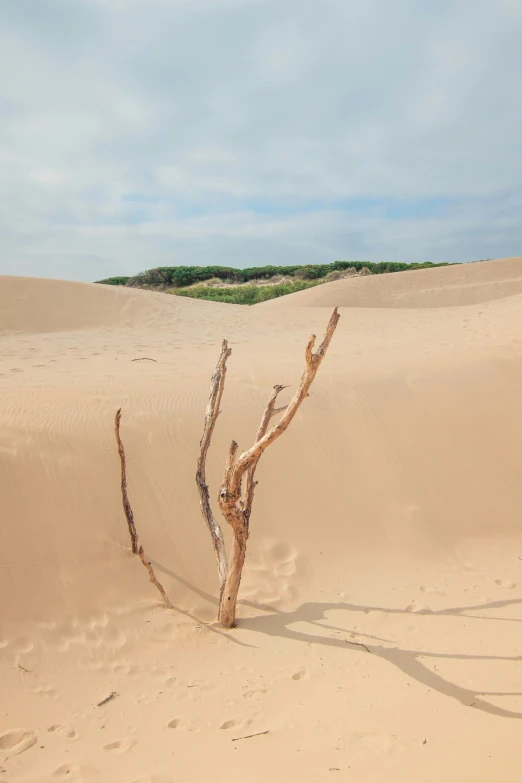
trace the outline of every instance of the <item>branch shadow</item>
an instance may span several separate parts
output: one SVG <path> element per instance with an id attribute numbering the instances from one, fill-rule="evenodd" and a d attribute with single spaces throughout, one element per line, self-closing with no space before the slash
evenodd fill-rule
<path id="1" fill-rule="evenodd" d="M 360 612 L 379 611 L 385 613 L 398 613 L 411 614 L 402 609 L 361 606 L 342 602 L 334 603 L 310 603 L 302 604 L 296 611 L 284 612 L 276 610 L 273 614 L 248 618 L 241 621 L 241 627 L 265 635 L 289 639 L 306 644 L 310 643 L 374 655 L 388 662 L 408 676 L 448 697 L 456 700 L 466 707 L 473 707 L 484 712 L 501 717 L 521 719 L 522 713 L 507 709 L 492 704 L 479 697 L 484 695 L 499 696 L 520 696 L 518 692 L 509 693 L 477 691 L 457 685 L 444 679 L 441 675 L 426 666 L 419 658 L 474 660 L 522 661 L 522 655 L 514 656 L 497 656 L 462 654 L 452 654 L 404 649 L 396 647 L 386 647 L 374 643 L 389 641 L 366 634 L 356 634 L 361 638 L 372 641 L 365 643 L 316 635 L 295 630 L 289 627 L 298 622 L 306 622 L 322 629 L 353 633 L 349 630 L 325 624 L 320 620 L 326 620 L 326 612 L 330 610 L 342 610 Z M 453 616 L 457 615 L 480 619 L 496 620 L 492 617 L 484 618 L 462 613 L 476 609 L 488 609 L 513 604 L 522 603 L 522 599 L 511 599 L 481 605 L 434 611 L 428 614 Z M 509 618 L 497 618 L 503 620 Z"/>
<path id="2" fill-rule="evenodd" d="M 172 605 L 174 610 L 180 614 L 196 622 L 210 631 L 230 641 L 239 646 L 246 647 L 252 647 L 254 646 L 238 639 L 228 633 L 223 629 L 218 628 L 213 624 L 203 620 L 191 612 L 173 604 Z M 154 569 L 171 577 L 200 597 L 217 606 L 219 602 L 217 598 L 199 589 L 169 569 L 163 566 L 158 562 L 150 559 Z"/>
<path id="3" fill-rule="evenodd" d="M 359 605 L 342 602 L 308 602 L 293 611 L 285 612 L 272 606 L 241 599 L 238 604 L 263 611 L 265 615 L 241 619 L 239 629 L 245 629 L 268 636 L 284 638 L 307 644 L 311 643 L 368 654 L 373 654 L 393 665 L 409 677 L 442 694 L 456 700 L 464 706 L 471 707 L 496 716 L 507 718 L 522 719 L 522 713 L 496 706 L 484 700 L 479 696 L 522 696 L 520 692 L 475 691 L 450 682 L 421 662 L 419 658 L 430 658 L 464 660 L 475 660 L 522 661 L 522 656 L 494 656 L 463 654 L 448 654 L 435 652 L 410 650 L 396 647 L 385 647 L 374 642 L 393 644 L 391 640 L 365 633 L 355 634 L 369 643 L 364 643 L 346 639 L 338 639 L 296 631 L 288 627 L 298 622 L 305 622 L 327 631 L 354 634 L 351 630 L 321 622 L 326 619 L 326 612 L 332 610 L 342 610 L 367 614 L 373 611 L 388 614 L 406 614 L 412 616 L 416 614 L 406 609 Z M 522 619 L 476 615 L 470 612 L 498 609 L 522 603 L 522 599 L 506 599 L 483 604 L 454 607 L 438 610 L 425 610 L 419 614 L 454 617 L 458 616 L 470 619 L 509 622 L 522 622 Z M 202 590 L 160 563 L 154 562 L 154 567 L 174 579 L 201 598 L 216 606 L 219 602 L 217 597 Z M 241 646 L 254 646 L 236 639 L 233 634 L 203 623 L 210 629 Z M 184 610 L 176 609 L 181 613 L 200 622 L 199 618 Z"/>

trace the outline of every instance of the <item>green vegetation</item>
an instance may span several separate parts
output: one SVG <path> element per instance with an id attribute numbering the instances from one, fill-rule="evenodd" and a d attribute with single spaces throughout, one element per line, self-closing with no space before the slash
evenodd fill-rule
<path id="1" fill-rule="evenodd" d="M 129 276 L 116 276 L 112 277 L 102 280 L 95 282 L 102 284 L 120 286 L 125 286 L 130 278 Z"/>
<path id="2" fill-rule="evenodd" d="M 282 283 L 262 286 L 256 285 L 244 285 L 221 287 L 214 287 L 202 285 L 198 285 L 188 288 L 179 289 L 172 291 L 175 295 L 195 298 L 244 305 L 251 305 L 299 291 L 318 285 L 319 282 L 296 281 L 289 283 Z"/>
<path id="3" fill-rule="evenodd" d="M 365 268 L 373 275 L 449 265 L 447 263 L 437 264 L 430 262 L 409 264 L 397 262 L 336 261 L 329 264 L 254 267 L 243 269 L 216 266 L 200 267 L 160 267 L 148 270 L 132 277 L 114 277 L 98 281 L 99 283 L 135 287 L 182 288 L 217 278 L 221 281 L 234 284 L 247 283 L 254 280 L 267 280 L 276 276 L 292 277 L 301 280 L 321 280 L 332 272 L 342 272 L 351 268 L 359 272 Z"/>
<path id="4" fill-rule="evenodd" d="M 396 262 L 337 261 L 330 264 L 255 267 L 239 269 L 218 266 L 200 267 L 160 267 L 148 270 L 132 277 L 126 276 L 111 277 L 97 282 L 110 285 L 121 285 L 161 291 L 181 296 L 238 304 L 251 305 L 298 291 L 320 284 L 347 277 L 375 274 L 383 274 L 449 265 L 447 263 L 435 264 L 431 262 L 409 264 Z"/>

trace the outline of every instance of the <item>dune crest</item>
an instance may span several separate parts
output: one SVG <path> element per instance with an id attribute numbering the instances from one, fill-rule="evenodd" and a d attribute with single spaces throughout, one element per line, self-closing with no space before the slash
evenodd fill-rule
<path id="1" fill-rule="evenodd" d="M 98 285 L 0 277 L 0 495 L 3 501 L 0 540 L 0 690 L 5 705 L 0 727 L 0 779 L 23 783 L 63 780 L 144 783 L 209 779 L 209 758 L 227 781 L 350 779 L 500 781 L 517 779 L 522 711 L 518 633 L 522 619 L 521 503 L 522 258 L 459 266 L 342 280 L 249 308 Z M 251 444 L 270 390 L 276 383 L 289 384 L 288 399 L 299 382 L 307 337 L 324 332 L 326 307 L 340 306 L 341 320 L 320 373 L 288 432 L 268 452 L 260 464 L 247 561 L 239 595 L 240 628 L 226 633 L 215 624 L 219 592 L 212 544 L 200 514 L 195 472 L 211 376 L 224 337 L 232 348 L 224 397 L 206 465 L 213 511 L 231 439 L 242 448 Z M 130 500 L 141 542 L 175 609 L 165 609 L 138 558 L 132 555 L 120 491 L 120 468 L 113 430 L 115 411 L 121 406 Z"/>

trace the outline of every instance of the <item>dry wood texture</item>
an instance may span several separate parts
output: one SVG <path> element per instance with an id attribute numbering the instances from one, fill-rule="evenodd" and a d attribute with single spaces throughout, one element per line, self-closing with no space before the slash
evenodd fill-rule
<path id="1" fill-rule="evenodd" d="M 196 482 L 199 490 L 201 512 L 210 532 L 216 557 L 221 591 L 224 587 L 227 571 L 227 561 L 225 545 L 221 528 L 214 518 L 210 503 L 208 486 L 206 482 L 206 459 L 216 421 L 220 411 L 220 405 L 223 392 L 226 373 L 226 362 L 231 353 L 227 341 L 223 340 L 219 359 L 211 379 L 211 389 L 206 411 L 204 429 L 200 444 L 200 450 L 197 463 Z"/>
<path id="2" fill-rule="evenodd" d="M 169 608 L 174 608 L 167 595 L 162 585 L 158 580 L 156 576 L 151 563 L 144 551 L 143 546 L 138 546 L 139 537 L 135 525 L 133 513 L 128 496 L 126 474 L 126 458 L 123 443 L 121 439 L 120 430 L 122 412 L 121 408 L 116 412 L 115 419 L 115 431 L 119 456 L 120 456 L 121 478 L 121 486 L 123 506 L 126 517 L 131 538 L 132 549 L 133 553 L 138 555 L 149 574 L 150 581 L 158 590 L 165 604 Z"/>
<path id="3" fill-rule="evenodd" d="M 256 468 L 263 451 L 286 430 L 303 401 L 309 395 L 309 390 L 330 343 L 340 317 L 336 307 L 328 324 L 325 335 L 317 351 L 313 352 L 316 336 L 312 335 L 308 342 L 305 353 L 306 365 L 299 386 L 287 407 L 279 410 L 284 411 L 280 421 L 268 431 L 269 421 L 276 412 L 275 404 L 278 395 L 284 387 L 276 385 L 267 403 L 254 444 L 251 448 L 237 456 L 238 445 L 234 440 L 231 445 L 226 469 L 218 500 L 222 513 L 232 528 L 233 534 L 232 552 L 226 573 L 226 579 L 221 591 L 218 619 L 224 627 L 233 627 L 235 623 L 236 604 L 246 552 L 246 547 L 249 531 L 249 524 L 256 483 L 254 477 Z M 223 357 L 227 345 L 224 341 L 220 362 L 226 361 Z M 216 368 L 213 377 L 213 390 L 215 385 Z M 214 395 L 212 390 L 209 405 Z"/>
<path id="4" fill-rule="evenodd" d="M 120 434 L 120 427 L 122 411 L 121 408 L 117 410 L 115 417 L 115 432 L 118 450 L 120 458 L 121 482 L 121 489 L 124 512 L 127 520 L 133 554 L 138 554 L 138 538 L 132 510 L 128 497 L 126 471 L 126 460 L 125 453 Z"/>

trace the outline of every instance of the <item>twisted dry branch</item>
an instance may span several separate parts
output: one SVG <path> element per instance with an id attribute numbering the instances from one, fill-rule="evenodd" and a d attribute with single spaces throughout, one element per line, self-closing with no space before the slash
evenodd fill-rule
<path id="1" fill-rule="evenodd" d="M 298 388 L 278 423 L 268 430 L 269 421 L 276 412 L 275 405 L 277 397 L 284 387 L 275 386 L 265 409 L 254 445 L 237 457 L 238 445 L 234 440 L 231 445 L 225 473 L 218 500 L 222 512 L 233 531 L 233 540 L 232 551 L 221 593 L 218 618 L 224 627 L 234 627 L 237 598 L 246 551 L 246 543 L 248 538 L 250 517 L 256 484 L 254 479 L 255 469 L 264 450 L 285 432 L 303 401 L 309 394 L 309 390 L 330 343 L 340 317 L 335 307 L 328 324 L 325 335 L 318 349 L 314 353 L 315 335 L 311 336 L 306 347 L 305 356 L 306 365 Z M 242 483 L 246 473 L 245 493 L 242 499 Z"/>
<path id="2" fill-rule="evenodd" d="M 227 568 L 227 560 L 224 540 L 221 528 L 214 518 L 210 503 L 208 486 L 206 482 L 206 459 L 216 421 L 220 411 L 220 405 L 224 387 L 226 372 L 226 362 L 231 353 L 227 341 L 223 340 L 219 359 L 211 378 L 211 389 L 206 411 L 204 429 L 200 444 L 200 450 L 197 463 L 196 481 L 200 499 L 201 512 L 210 532 L 217 562 L 220 585 L 220 589 L 223 590 L 226 578 Z"/>

